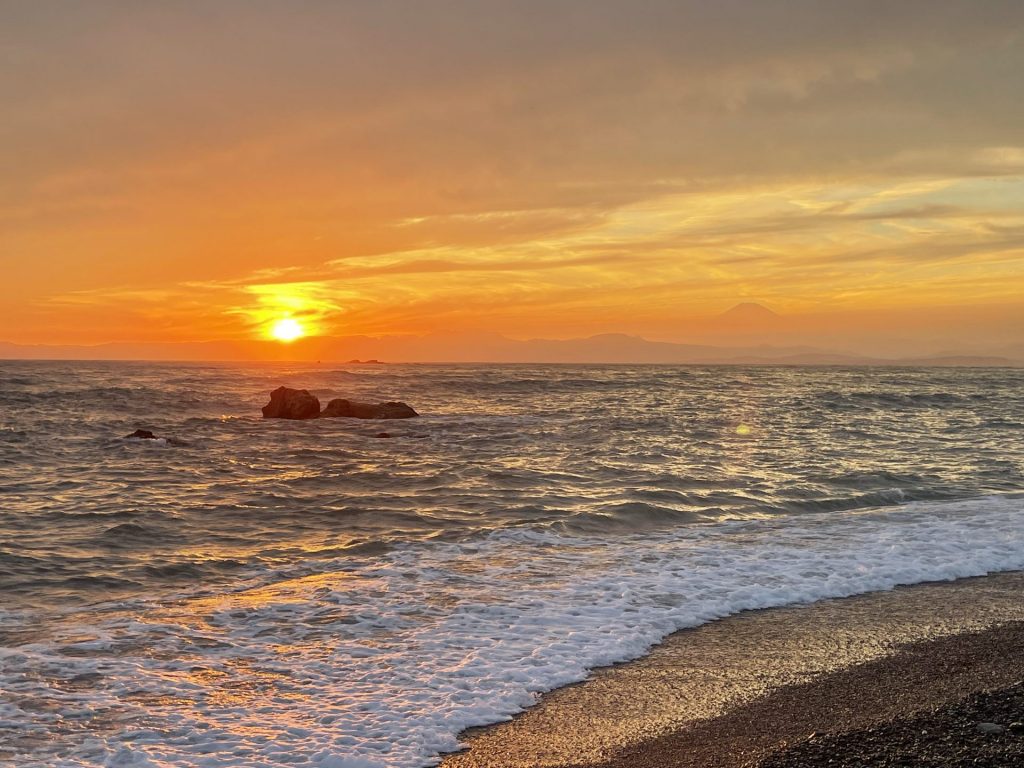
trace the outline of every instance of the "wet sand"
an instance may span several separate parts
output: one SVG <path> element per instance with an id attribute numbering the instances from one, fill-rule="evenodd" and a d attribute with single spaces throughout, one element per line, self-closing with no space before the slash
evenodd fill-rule
<path id="1" fill-rule="evenodd" d="M 931 583 L 810 605 L 751 612 L 674 634 L 640 660 L 595 671 L 587 681 L 545 694 L 537 705 L 508 723 L 465 733 L 468 750 L 445 758 L 442 768 L 639 768 L 755 766 L 775 754 L 777 760 L 812 736 L 863 731 L 961 702 L 975 692 L 1006 689 L 1024 678 L 1024 573 L 1011 573 L 945 583 Z"/>

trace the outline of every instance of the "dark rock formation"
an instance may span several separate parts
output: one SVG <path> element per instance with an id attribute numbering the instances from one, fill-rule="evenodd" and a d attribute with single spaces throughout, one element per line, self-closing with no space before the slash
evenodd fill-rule
<path id="1" fill-rule="evenodd" d="M 403 402 L 388 402 L 376 404 L 366 403 L 339 398 L 331 400 L 320 415 L 323 418 L 344 417 L 364 419 L 398 419 L 415 417 L 419 414 L 412 408 Z"/>
<path id="2" fill-rule="evenodd" d="M 396 419 L 416 417 L 418 413 L 405 403 L 392 401 L 374 404 L 339 398 L 331 400 L 321 413 L 319 400 L 307 390 L 299 390 L 281 386 L 272 392 L 270 403 L 262 408 L 264 418 L 302 419 L 343 417 L 363 419 Z"/>
<path id="3" fill-rule="evenodd" d="M 143 439 L 154 440 L 159 438 L 151 431 L 142 429 L 136 429 L 133 433 L 126 435 L 124 439 Z"/>
<path id="4" fill-rule="evenodd" d="M 306 390 L 298 390 L 281 386 L 272 392 L 270 403 L 262 408 L 263 418 L 306 419 L 316 418 L 320 413 L 320 404 L 318 399 Z"/>
<path id="5" fill-rule="evenodd" d="M 173 437 L 161 437 L 149 430 L 141 429 L 136 429 L 133 433 L 126 435 L 121 439 L 131 440 L 158 441 L 162 444 L 179 447 L 188 445 L 188 443 Z"/>

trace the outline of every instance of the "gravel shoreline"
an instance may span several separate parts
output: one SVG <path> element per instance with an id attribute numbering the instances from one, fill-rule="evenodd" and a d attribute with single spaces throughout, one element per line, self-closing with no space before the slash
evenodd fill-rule
<path id="1" fill-rule="evenodd" d="M 972 695 L 961 701 L 917 716 L 897 719 L 879 726 L 841 734 L 811 737 L 806 741 L 775 753 L 759 763 L 758 768 L 945 768 L 964 766 L 982 766 L 994 768 L 1018 768 L 1024 765 L 1024 682 L 1000 690 Z"/>
<path id="2" fill-rule="evenodd" d="M 875 766 L 913 768 L 959 766 L 1024 766 L 1014 722 L 1024 721 L 1019 686 L 1024 678 L 1024 573 L 1018 572 L 940 583 L 931 583 L 809 605 L 752 612 L 677 633 L 635 662 L 596 670 L 587 682 L 547 693 L 536 706 L 509 722 L 465 733 L 469 750 L 446 756 L 441 768 L 793 768 Z M 1001 734 L 975 734 L 970 728 L 989 719 L 1006 728 Z"/>
<path id="3" fill-rule="evenodd" d="M 984 630 L 910 644 L 894 655 L 829 674 L 803 684 L 788 686 L 717 717 L 620 752 L 613 758 L 587 768 L 844 768 L 859 766 L 1024 766 L 1016 756 L 1021 745 L 1016 733 L 996 739 L 975 730 L 976 723 L 994 721 L 1010 731 L 1010 724 L 1024 719 L 1020 707 L 1020 683 L 1024 678 L 1024 621 Z"/>

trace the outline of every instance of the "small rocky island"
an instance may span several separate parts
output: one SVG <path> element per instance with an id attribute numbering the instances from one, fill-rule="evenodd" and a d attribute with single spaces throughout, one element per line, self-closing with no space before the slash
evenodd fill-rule
<path id="1" fill-rule="evenodd" d="M 331 418 L 342 417 L 364 419 L 398 419 L 415 417 L 419 415 L 413 408 L 402 402 L 392 401 L 374 404 L 339 398 L 330 400 L 322 410 L 318 398 L 305 389 L 295 389 L 282 386 L 273 391 L 270 396 L 270 402 L 262 408 L 263 418 L 278 418 L 298 420 L 320 418 Z"/>

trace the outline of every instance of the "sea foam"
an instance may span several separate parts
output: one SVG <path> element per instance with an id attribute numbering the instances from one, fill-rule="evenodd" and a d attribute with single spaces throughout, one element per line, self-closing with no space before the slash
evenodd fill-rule
<path id="1" fill-rule="evenodd" d="M 499 530 L 462 543 L 419 541 L 362 561 L 311 561 L 289 574 L 268 574 L 264 584 L 230 594 L 188 596 L 177 602 L 139 606 L 35 643 L 3 650 L 0 659 L 0 726 L 33 748 L 24 753 L 11 738 L 0 742 L 5 753 L 22 766 L 317 766 L 321 768 L 408 768 L 435 765 L 441 753 L 458 749 L 462 729 L 508 719 L 554 687 L 583 679 L 592 667 L 638 657 L 667 634 L 743 611 L 890 589 L 895 586 L 1024 568 L 1024 498 L 993 497 L 947 503 L 927 502 L 851 513 L 692 525 L 669 532 L 591 538 L 526 528 Z"/>

